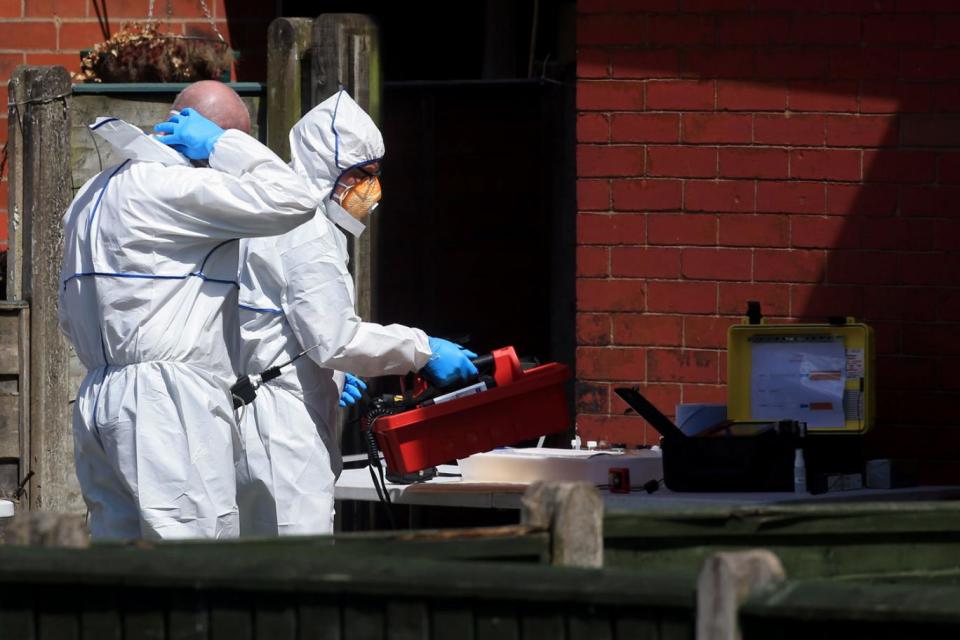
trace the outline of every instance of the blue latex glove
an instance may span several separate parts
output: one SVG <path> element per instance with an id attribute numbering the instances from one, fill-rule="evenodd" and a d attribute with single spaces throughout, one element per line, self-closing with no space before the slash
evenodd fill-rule
<path id="1" fill-rule="evenodd" d="M 355 404 L 363 395 L 363 391 L 367 389 L 367 385 L 359 378 L 349 373 L 345 373 L 345 379 L 343 389 L 340 397 L 339 406 L 344 407 Z"/>
<path id="2" fill-rule="evenodd" d="M 429 337 L 429 343 L 432 353 L 431 358 L 421 371 L 434 385 L 442 388 L 457 382 L 464 382 L 479 374 L 471 359 L 476 358 L 477 354 L 455 343 L 439 338 Z"/>
<path id="3" fill-rule="evenodd" d="M 223 134 L 224 130 L 192 108 L 185 108 L 178 114 L 172 115 L 168 121 L 154 125 L 154 131 L 165 135 L 157 137 L 158 140 L 172 147 L 192 160 L 204 160 L 208 159 L 216 142 Z"/>

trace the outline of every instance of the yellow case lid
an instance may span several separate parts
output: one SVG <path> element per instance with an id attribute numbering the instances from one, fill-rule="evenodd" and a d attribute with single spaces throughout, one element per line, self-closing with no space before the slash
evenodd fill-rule
<path id="1" fill-rule="evenodd" d="M 864 433 L 873 426 L 875 411 L 874 351 L 872 327 L 848 319 L 847 324 L 735 324 L 728 329 L 728 418 L 737 423 L 788 419 L 806 422 L 810 433 Z"/>

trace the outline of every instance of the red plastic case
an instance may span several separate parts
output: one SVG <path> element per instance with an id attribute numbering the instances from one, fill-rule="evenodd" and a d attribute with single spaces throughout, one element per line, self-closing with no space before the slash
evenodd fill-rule
<path id="1" fill-rule="evenodd" d="M 563 384 L 571 377 L 567 365 L 552 362 L 523 372 L 513 346 L 494 351 L 494 377 L 498 386 L 486 391 L 447 402 L 378 418 L 373 424 L 373 430 L 388 467 L 395 472 L 410 473 L 477 453 L 566 430 L 571 423 Z"/>

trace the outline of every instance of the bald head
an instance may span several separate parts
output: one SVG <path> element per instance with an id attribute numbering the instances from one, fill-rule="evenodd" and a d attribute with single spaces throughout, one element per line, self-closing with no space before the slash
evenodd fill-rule
<path id="1" fill-rule="evenodd" d="M 250 133 L 250 120 L 248 111 L 242 100 L 236 92 L 221 82 L 210 80 L 194 82 L 177 95 L 172 108 L 179 111 L 185 108 L 192 108 L 224 129 L 236 129 L 246 133 Z"/>

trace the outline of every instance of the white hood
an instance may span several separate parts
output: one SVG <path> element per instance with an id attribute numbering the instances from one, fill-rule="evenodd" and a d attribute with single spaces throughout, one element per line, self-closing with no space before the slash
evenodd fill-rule
<path id="1" fill-rule="evenodd" d="M 355 166 L 383 158 L 385 150 L 382 135 L 370 117 L 350 96 L 345 90 L 340 90 L 307 113 L 293 128 L 289 135 L 293 169 L 306 180 L 316 193 L 319 202 L 325 202 L 332 193 L 337 178 L 345 171 Z"/>

